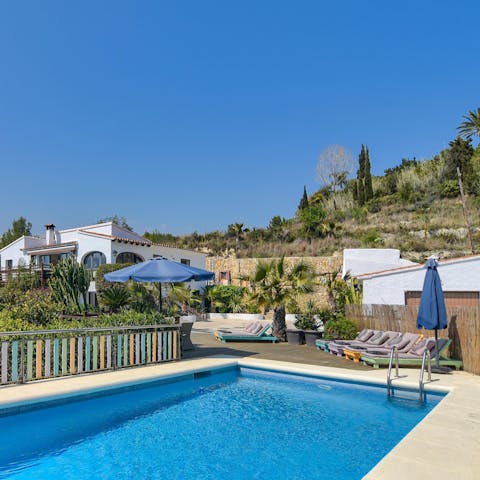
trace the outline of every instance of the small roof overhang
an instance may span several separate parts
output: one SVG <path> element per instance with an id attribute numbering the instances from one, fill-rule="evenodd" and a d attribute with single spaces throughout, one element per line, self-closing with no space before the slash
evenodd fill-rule
<path id="1" fill-rule="evenodd" d="M 66 253 L 71 252 L 76 250 L 77 246 L 77 242 L 70 242 L 68 243 L 59 244 L 51 245 L 47 245 L 36 247 L 28 248 L 23 250 L 26 254 L 33 255 L 44 255 Z"/>

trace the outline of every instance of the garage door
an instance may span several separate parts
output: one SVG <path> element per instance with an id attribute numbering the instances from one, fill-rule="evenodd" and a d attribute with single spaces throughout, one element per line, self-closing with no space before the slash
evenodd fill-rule
<path id="1" fill-rule="evenodd" d="M 480 306 L 480 297 L 479 292 L 467 292 L 463 291 L 455 292 L 448 291 L 444 293 L 446 307 Z M 419 306 L 420 302 L 421 292 L 419 291 L 409 291 L 405 293 L 405 304 L 409 306 Z"/>

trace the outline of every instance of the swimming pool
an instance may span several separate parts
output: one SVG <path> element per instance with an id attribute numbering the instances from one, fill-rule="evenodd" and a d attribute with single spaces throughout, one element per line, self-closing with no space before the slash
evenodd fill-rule
<path id="1" fill-rule="evenodd" d="M 404 395 L 388 400 L 384 388 L 245 368 L 229 368 L 191 375 L 135 388 L 129 387 L 111 394 L 60 402 L 0 417 L 0 478 L 23 479 L 61 478 L 65 479 L 196 478 L 209 479 L 290 479 L 313 478 L 360 479 L 386 454 L 442 399 L 441 395 L 429 394 L 426 404 L 417 403 L 414 393 L 409 400 Z"/>

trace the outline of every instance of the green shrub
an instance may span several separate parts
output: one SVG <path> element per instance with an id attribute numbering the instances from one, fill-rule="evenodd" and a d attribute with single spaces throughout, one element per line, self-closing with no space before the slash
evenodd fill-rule
<path id="1" fill-rule="evenodd" d="M 366 220 L 368 215 L 368 211 L 366 207 L 357 207 L 359 206 L 352 208 L 350 212 L 353 219 L 360 223 L 362 223 Z"/>
<path id="2" fill-rule="evenodd" d="M 120 308 L 125 306 L 129 303 L 130 299 L 130 292 L 123 285 L 115 284 L 103 288 L 98 296 L 98 300 L 101 307 L 107 308 L 111 312 L 117 312 Z"/>
<path id="3" fill-rule="evenodd" d="M 114 283 L 108 282 L 104 279 L 104 275 L 111 272 L 133 265 L 132 263 L 121 263 L 119 264 L 106 264 L 102 265 L 96 270 L 95 275 L 95 283 L 97 295 L 99 295 L 103 288 Z M 119 284 L 124 285 L 126 289 L 126 284 Z"/>
<path id="4" fill-rule="evenodd" d="M 460 195 L 459 185 L 457 180 L 446 180 L 440 184 L 438 189 L 439 193 L 439 195 L 443 198 L 454 198 Z"/>
<path id="5" fill-rule="evenodd" d="M 325 337 L 328 339 L 344 339 L 348 340 L 353 339 L 356 337 L 358 331 L 357 326 L 352 320 L 342 317 L 326 322 L 325 329 Z"/>
<path id="6" fill-rule="evenodd" d="M 38 289 L 20 293 L 14 297 L 14 302 L 9 304 L 4 305 L 2 312 L 8 318 L 20 323 L 24 322 L 36 326 L 45 326 L 60 316 L 64 308 L 63 304 L 56 301 L 48 290 L 44 289 Z"/>
<path id="7" fill-rule="evenodd" d="M 372 229 L 370 229 L 363 234 L 361 240 L 363 245 L 368 246 L 377 246 L 382 243 L 382 239 L 380 235 L 376 230 Z"/>
<path id="8" fill-rule="evenodd" d="M 305 311 L 297 316 L 297 319 L 294 324 L 298 329 L 305 330 L 317 330 L 319 326 L 319 320 L 318 316 L 319 310 L 318 308 L 312 300 L 309 300 L 306 305 Z"/>

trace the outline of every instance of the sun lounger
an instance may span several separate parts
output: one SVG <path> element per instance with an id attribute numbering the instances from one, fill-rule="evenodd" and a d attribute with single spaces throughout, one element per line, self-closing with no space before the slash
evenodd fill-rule
<path id="1" fill-rule="evenodd" d="M 378 355 L 390 355 L 391 349 L 395 345 L 399 353 L 408 353 L 413 347 L 417 343 L 422 340 L 423 336 L 422 334 L 410 333 L 407 332 L 398 337 L 396 337 L 382 346 L 378 347 L 371 347 L 367 348 L 366 353 L 370 353 Z"/>
<path id="2" fill-rule="evenodd" d="M 393 346 L 397 345 L 401 342 L 403 334 L 399 333 L 400 332 L 386 331 L 383 336 L 372 342 L 370 341 L 364 342 L 363 344 L 353 343 L 346 347 L 347 350 L 361 351 L 363 352 L 369 349 L 376 348 L 386 348 L 389 352 Z"/>
<path id="3" fill-rule="evenodd" d="M 383 347 L 386 347 L 389 351 L 395 345 L 397 345 L 401 340 L 402 334 L 398 332 L 389 331 L 385 332 L 383 336 L 379 338 L 373 343 L 368 342 L 363 345 L 357 345 L 345 347 L 343 351 L 344 356 L 348 359 L 350 359 L 357 363 L 360 361 L 361 354 L 365 352 L 368 348 L 381 348 L 376 345 L 377 343 Z"/>
<path id="4" fill-rule="evenodd" d="M 354 341 L 360 341 L 365 342 L 374 335 L 376 331 L 368 329 L 364 329 L 358 333 L 357 337 L 353 340 L 334 340 L 320 339 L 316 340 L 315 344 L 318 350 L 323 350 L 327 352 L 329 351 L 329 344 L 333 342 L 334 343 L 341 345 L 345 344 L 349 344 Z"/>
<path id="5" fill-rule="evenodd" d="M 432 365 L 436 362 L 437 350 L 434 338 L 428 338 L 421 341 L 414 345 L 408 353 L 399 353 L 399 366 L 421 366 L 423 358 L 423 353 L 427 347 L 431 353 L 431 361 Z M 440 356 L 440 365 L 445 366 L 454 367 L 457 371 L 463 366 L 463 362 L 460 360 L 454 360 L 449 358 L 446 353 L 451 341 L 450 339 L 439 339 L 438 349 Z M 390 357 L 390 353 L 381 355 L 368 352 L 366 352 L 361 355 L 361 359 L 365 365 L 371 365 L 375 368 L 379 368 L 381 366 L 388 366 Z"/>
<path id="6" fill-rule="evenodd" d="M 264 342 L 276 342 L 279 340 L 274 336 L 266 334 L 271 328 L 271 323 L 253 322 L 243 329 L 219 330 L 214 333 L 216 340 L 220 342 L 235 341 L 243 341 L 248 342 L 252 341 L 257 342 L 257 341 Z"/>
<path id="7" fill-rule="evenodd" d="M 376 331 L 373 336 L 370 337 L 367 342 L 356 341 L 352 341 L 347 344 L 340 344 L 336 342 L 329 344 L 330 353 L 335 354 L 338 356 L 342 356 L 345 352 L 345 350 L 349 350 L 353 348 L 359 347 L 364 347 L 364 350 L 370 347 L 374 347 L 382 345 L 391 338 L 394 334 L 399 335 L 399 332 L 392 332 Z"/>

